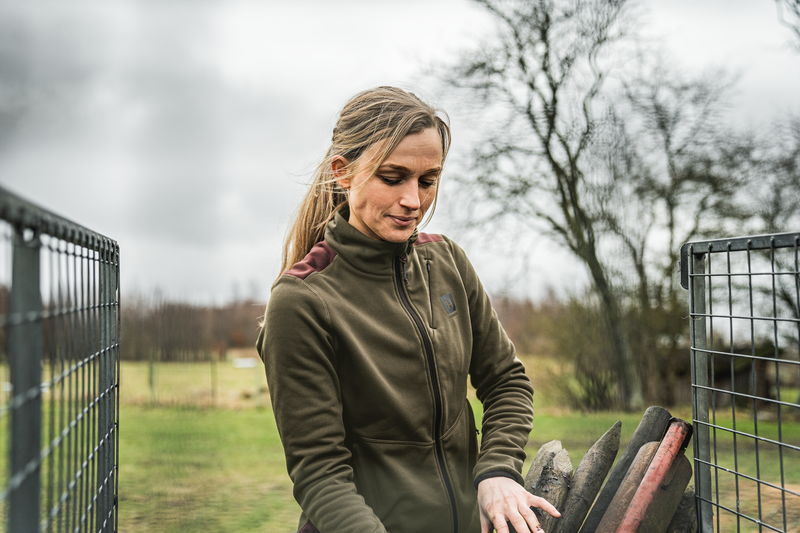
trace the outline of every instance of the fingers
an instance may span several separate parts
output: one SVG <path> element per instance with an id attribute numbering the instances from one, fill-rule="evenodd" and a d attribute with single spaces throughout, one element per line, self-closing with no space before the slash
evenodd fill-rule
<path id="1" fill-rule="evenodd" d="M 535 514 L 531 508 L 522 508 L 517 516 L 511 517 L 509 519 L 510 529 L 509 533 L 537 533 L 545 531 L 541 527 Z"/>
<path id="2" fill-rule="evenodd" d="M 545 500 L 540 498 L 536 498 L 536 505 L 531 507 L 521 507 L 518 512 L 496 513 L 489 522 L 484 522 L 482 515 L 482 533 L 488 533 L 492 531 L 492 525 L 497 533 L 543 533 L 544 531 L 539 522 L 536 510 L 540 513 L 544 511 L 555 517 L 561 517 L 560 512 L 551 504 Z M 484 525 L 487 529 L 484 531 Z"/>
<path id="3" fill-rule="evenodd" d="M 481 529 L 481 533 L 491 533 L 493 526 L 491 522 L 484 516 L 483 512 L 481 512 L 480 515 Z"/>
<path id="4" fill-rule="evenodd" d="M 517 531 L 511 523 L 503 519 L 499 518 L 497 523 L 491 531 L 495 531 L 497 533 L 517 533 Z M 521 530 L 525 533 L 529 533 L 525 530 Z"/>
<path id="5" fill-rule="evenodd" d="M 529 499 L 529 504 L 534 507 L 541 509 L 549 514 L 554 517 L 560 517 L 561 513 L 549 502 L 543 498 L 531 495 Z"/>
<path id="6" fill-rule="evenodd" d="M 486 531 L 485 533 L 489 533 L 493 531 L 497 533 L 516 533 L 516 531 L 513 531 L 513 526 L 510 531 L 508 526 L 504 518 L 498 517 L 496 524 L 490 521 L 486 526 Z M 484 523 L 482 521 L 482 533 L 484 533 Z"/>
<path id="7" fill-rule="evenodd" d="M 481 522 L 481 533 L 489 533 L 493 528 L 499 533 L 535 533 L 544 532 L 534 511 L 548 513 L 554 517 L 561 517 L 560 513 L 551 503 L 544 499 L 531 494 L 513 480 L 504 477 L 486 478 L 478 484 L 478 500 Z"/>
<path id="8" fill-rule="evenodd" d="M 512 533 L 506 524 L 505 517 L 498 513 L 490 519 L 481 508 L 480 510 L 481 533 L 490 533 L 494 532 L 499 533 Z"/>
<path id="9" fill-rule="evenodd" d="M 496 533 L 537 533 L 544 532 L 531 508 L 525 508 L 516 513 L 509 512 L 505 515 L 498 512 L 488 524 L 486 532 L 483 531 L 484 523 L 482 518 L 482 533 L 487 533 L 491 531 L 496 531 Z"/>
<path id="10" fill-rule="evenodd" d="M 521 511 L 521 515 L 531 532 L 536 533 L 542 532 L 544 531 L 539 522 L 537 516 L 532 507 L 531 508 L 527 508 Z"/>

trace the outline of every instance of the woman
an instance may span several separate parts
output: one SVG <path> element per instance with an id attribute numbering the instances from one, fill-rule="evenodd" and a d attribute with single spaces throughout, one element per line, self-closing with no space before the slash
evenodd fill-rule
<path id="1" fill-rule="evenodd" d="M 520 474 L 533 415 L 532 386 L 462 249 L 444 236 L 419 233 L 417 229 L 428 209 L 435 205 L 439 179 L 451 140 L 448 124 L 416 96 L 396 88 L 382 87 L 358 94 L 342 109 L 329 149 L 300 208 L 284 249 L 283 273 L 273 287 L 257 347 L 265 363 L 272 403 L 297 501 L 302 509 L 299 532 L 419 533 L 508 531 L 507 520 L 521 533 L 540 530 L 531 505 L 558 516 L 551 504 L 524 491 Z M 468 376 L 484 408 L 482 444 L 478 450 L 474 416 L 466 397 Z"/>

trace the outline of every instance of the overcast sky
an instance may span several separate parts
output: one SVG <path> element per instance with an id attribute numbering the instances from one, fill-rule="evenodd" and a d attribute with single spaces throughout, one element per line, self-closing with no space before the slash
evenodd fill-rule
<path id="1" fill-rule="evenodd" d="M 440 92 L 432 78 L 420 75 L 426 65 L 447 60 L 491 30 L 491 19 L 467 0 L 240 1 L 161 0 L 44 2 L 0 0 L 0 184 L 35 202 L 117 240 L 121 245 L 123 291 L 160 289 L 172 297 L 221 303 L 237 293 L 266 299 L 269 286 L 277 274 L 281 241 L 311 170 L 326 148 L 337 112 L 350 96 L 368 87 L 395 83 L 434 100 Z M 651 0 L 640 3 L 641 33 L 662 39 L 667 56 L 676 64 L 695 71 L 723 66 L 741 73 L 735 102 L 737 118 L 744 124 L 767 124 L 780 114 L 800 112 L 800 54 L 789 49 L 790 33 L 779 24 L 773 0 Z M 541 258 L 523 278 L 507 270 L 504 258 L 483 252 L 480 242 L 463 242 L 490 292 L 512 291 L 537 297 L 547 285 L 570 289 L 585 279 L 578 263 L 543 240 L 533 242 L 532 254 Z M 458 236 L 458 228 L 447 226 L 455 208 L 444 199 L 428 230 Z M 468 134 L 469 122 L 451 109 L 456 158 L 460 139 Z"/>

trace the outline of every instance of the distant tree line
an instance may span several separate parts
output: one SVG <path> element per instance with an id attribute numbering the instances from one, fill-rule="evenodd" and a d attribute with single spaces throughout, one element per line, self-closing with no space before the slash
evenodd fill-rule
<path id="1" fill-rule="evenodd" d="M 239 300 L 216 306 L 204 305 L 168 300 L 157 291 L 149 295 L 125 295 L 121 303 L 121 332 L 123 341 L 121 347 L 121 359 L 132 361 L 207 361 L 222 357 L 229 348 L 254 347 L 258 331 L 258 317 L 264 313 L 264 304 L 248 299 Z"/>

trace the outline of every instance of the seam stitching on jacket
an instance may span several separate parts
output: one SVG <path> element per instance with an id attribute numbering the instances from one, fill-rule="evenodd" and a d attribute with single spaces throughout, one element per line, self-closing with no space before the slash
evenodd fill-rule
<path id="1" fill-rule="evenodd" d="M 423 442 L 417 441 L 391 440 L 387 440 L 367 437 L 356 435 L 359 440 L 375 444 L 398 445 L 411 445 L 421 447 L 426 447 L 433 446 L 436 442 L 432 440 Z"/>
<path id="2" fill-rule="evenodd" d="M 431 241 L 419 244 L 415 244 L 413 245 L 415 249 L 420 249 L 424 247 L 426 247 L 430 245 L 440 245 L 444 243 L 445 241 L 443 240 L 441 241 Z"/>
<path id="3" fill-rule="evenodd" d="M 312 275 L 309 275 L 306 279 L 302 279 L 292 276 L 288 277 L 295 279 L 313 293 L 320 302 L 324 310 L 328 328 L 329 331 L 333 340 L 333 346 L 334 356 L 337 349 L 336 344 L 337 340 L 333 333 L 332 321 L 330 312 L 326 302 L 316 290 L 305 281 Z"/>
<path id="4" fill-rule="evenodd" d="M 289 271 L 285 272 L 282 276 L 286 276 L 291 278 L 295 278 L 301 281 L 305 282 L 306 280 L 324 272 L 333 264 L 340 255 L 340 254 L 331 248 L 334 252 L 334 256 L 326 266 L 320 270 L 314 270 L 302 278 L 293 274 L 288 274 Z"/>

